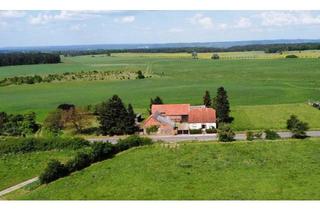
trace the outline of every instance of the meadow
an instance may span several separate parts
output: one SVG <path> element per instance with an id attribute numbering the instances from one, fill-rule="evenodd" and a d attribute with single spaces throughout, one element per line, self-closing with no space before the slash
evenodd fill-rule
<path id="1" fill-rule="evenodd" d="M 213 97 L 216 93 L 216 89 L 220 86 L 224 86 L 227 90 L 230 98 L 232 114 L 237 118 L 233 124 L 234 128 L 238 130 L 273 128 L 281 130 L 285 128 L 284 121 L 292 114 L 297 114 L 301 119 L 305 119 L 314 129 L 320 129 L 319 111 L 306 105 L 308 100 L 319 100 L 320 94 L 320 51 L 304 51 L 279 54 L 266 54 L 262 52 L 247 52 L 219 53 L 221 60 L 210 60 L 212 53 L 199 53 L 199 59 L 191 59 L 191 55 L 186 53 L 158 53 L 154 54 L 134 53 L 113 54 L 109 57 L 104 55 L 67 57 L 62 58 L 63 63 L 59 64 L 31 65 L 0 67 L 0 79 L 6 77 L 38 74 L 43 75 L 54 73 L 89 71 L 142 71 L 156 76 L 141 80 L 105 81 L 87 81 L 57 82 L 28 85 L 13 85 L 0 88 L 0 110 L 15 113 L 34 111 L 38 114 L 38 120 L 42 121 L 48 112 L 52 110 L 62 103 L 71 103 L 81 106 L 100 103 L 114 94 L 118 94 L 127 104 L 132 103 L 136 111 L 146 116 L 151 97 L 160 96 L 167 103 L 190 103 L 196 105 L 202 103 L 202 98 L 205 90 L 209 90 Z M 296 59 L 284 59 L 286 54 L 296 54 L 302 58 Z"/>
<path id="2" fill-rule="evenodd" d="M 57 151 L 48 151 L 34 152 L 22 154 L 9 154 L 0 156 L 0 190 L 7 188 L 37 176 L 43 171 L 47 164 L 49 160 L 54 158 L 59 160 L 65 162 L 70 159 L 75 155 L 76 151 L 70 150 L 63 150 Z"/>
<path id="3" fill-rule="evenodd" d="M 55 200 L 83 199 L 126 200 L 168 200 L 241 200 L 245 199 L 268 200 L 320 200 L 319 167 L 318 161 L 320 157 L 320 139 L 292 140 L 268 141 L 264 140 L 249 142 L 245 141 L 229 143 L 181 143 L 171 146 L 161 143 L 128 150 L 119 154 L 114 158 L 93 165 L 81 171 L 72 174 L 68 177 L 57 180 L 47 185 L 36 185 L 19 190 L 5 196 L 4 199 Z"/>

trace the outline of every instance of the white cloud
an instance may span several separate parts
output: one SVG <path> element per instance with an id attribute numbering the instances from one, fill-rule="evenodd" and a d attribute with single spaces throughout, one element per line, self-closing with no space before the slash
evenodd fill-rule
<path id="1" fill-rule="evenodd" d="M 115 22 L 122 23 L 131 23 L 135 21 L 135 16 L 122 16 L 124 17 L 116 18 L 114 20 Z"/>
<path id="2" fill-rule="evenodd" d="M 70 28 L 71 31 L 80 31 L 86 27 L 88 25 L 84 24 L 74 24 L 76 25 L 72 25 Z"/>
<path id="3" fill-rule="evenodd" d="M 2 11 L 0 10 L 0 16 L 2 18 L 19 18 L 25 16 L 25 12 L 23 11 L 6 10 L 2 10 Z"/>
<path id="4" fill-rule="evenodd" d="M 249 18 L 241 17 L 240 18 L 236 23 L 234 27 L 235 28 L 247 28 L 251 27 L 252 24 L 250 19 Z"/>
<path id="5" fill-rule="evenodd" d="M 222 30 L 224 30 L 228 28 L 228 25 L 224 23 L 222 23 L 218 25 L 218 28 Z"/>
<path id="6" fill-rule="evenodd" d="M 36 25 L 39 24 L 46 24 L 50 22 L 58 21 L 73 20 L 83 20 L 99 16 L 101 12 L 102 11 L 61 11 L 57 14 L 51 14 L 47 12 L 37 14 L 36 16 L 31 16 L 28 23 Z"/>
<path id="7" fill-rule="evenodd" d="M 171 33 L 177 33 L 185 31 L 184 30 L 180 28 L 170 28 L 169 31 Z"/>
<path id="8" fill-rule="evenodd" d="M 313 15 L 307 12 L 265 12 L 259 15 L 262 20 L 261 24 L 264 26 L 279 26 L 298 25 L 311 25 L 320 24 L 320 15 Z"/>
<path id="9" fill-rule="evenodd" d="M 213 28 L 213 22 L 211 18 L 207 16 L 205 16 L 202 14 L 197 14 L 191 18 L 190 21 L 193 24 L 199 25 L 205 29 L 209 29 Z"/>

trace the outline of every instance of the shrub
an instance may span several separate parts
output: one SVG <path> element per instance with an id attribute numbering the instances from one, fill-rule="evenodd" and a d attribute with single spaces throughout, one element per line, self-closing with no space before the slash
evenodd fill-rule
<path id="1" fill-rule="evenodd" d="M 264 138 L 271 140 L 282 138 L 278 135 L 278 133 L 272 130 L 266 129 L 268 130 L 265 130 L 266 137 Z"/>
<path id="2" fill-rule="evenodd" d="M 218 135 L 219 141 L 226 142 L 228 142 L 235 141 L 234 136 L 235 138 L 235 134 L 232 130 L 231 127 L 227 124 L 221 124 L 218 130 Z"/>
<path id="3" fill-rule="evenodd" d="M 291 54 L 293 55 L 288 55 L 284 58 L 298 58 L 298 56 Z"/>
<path id="4" fill-rule="evenodd" d="M 74 159 L 69 160 L 66 164 L 67 171 L 71 173 L 72 172 L 83 169 L 83 168 L 88 167 L 91 163 L 92 162 L 91 159 L 90 155 L 89 155 L 86 153 L 81 152 L 76 155 Z"/>
<path id="5" fill-rule="evenodd" d="M 190 129 L 190 134 L 202 134 L 202 129 Z"/>
<path id="6" fill-rule="evenodd" d="M 295 115 L 291 115 L 289 119 L 287 121 L 287 129 L 289 129 L 293 134 L 292 138 L 298 138 L 302 139 L 307 137 L 306 131 L 310 128 L 309 127 L 308 123 L 300 121 Z"/>
<path id="7" fill-rule="evenodd" d="M 215 128 L 212 128 L 204 130 L 207 131 L 205 132 L 209 134 L 213 133 L 217 133 L 217 129 Z"/>
<path id="8" fill-rule="evenodd" d="M 219 59 L 220 58 L 218 54 L 213 54 L 211 57 L 211 59 Z"/>
<path id="9" fill-rule="evenodd" d="M 118 152 L 126 150 L 133 147 L 139 146 L 148 145 L 152 144 L 152 140 L 150 138 L 142 137 L 136 135 L 132 135 L 124 139 L 120 139 L 115 146 L 115 147 Z"/>
<path id="10" fill-rule="evenodd" d="M 46 168 L 39 178 L 41 184 L 46 184 L 51 182 L 59 178 L 67 175 L 68 173 L 68 171 L 64 165 L 57 160 L 51 160 L 48 164 Z"/>
<path id="11" fill-rule="evenodd" d="M 115 151 L 115 150 L 114 146 L 110 143 L 96 142 L 92 144 L 92 148 L 91 157 L 92 161 L 95 162 L 103 160 L 110 158 L 114 155 Z"/>
<path id="12" fill-rule="evenodd" d="M 247 131 L 246 134 L 246 138 L 249 142 L 250 141 L 254 140 L 254 133 L 251 131 Z"/>
<path id="13" fill-rule="evenodd" d="M 155 125 L 151 125 L 153 126 L 150 126 L 146 128 L 146 132 L 148 135 L 154 133 L 156 133 L 158 131 L 159 127 L 160 126 Z"/>
<path id="14" fill-rule="evenodd" d="M 247 131 L 246 135 L 246 139 L 250 141 L 257 139 L 262 139 L 262 132 L 257 132 Z"/>

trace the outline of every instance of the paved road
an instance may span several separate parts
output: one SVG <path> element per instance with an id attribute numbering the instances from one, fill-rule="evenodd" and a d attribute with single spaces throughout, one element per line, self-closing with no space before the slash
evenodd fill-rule
<path id="1" fill-rule="evenodd" d="M 6 189 L 2 191 L 0 191 L 0 197 L 11 192 L 21 188 L 34 182 L 40 179 L 37 177 L 30 179 L 24 182 L 20 183 L 16 185 Z"/>
<path id="2" fill-rule="evenodd" d="M 200 141 L 213 141 L 218 139 L 217 134 L 198 134 L 194 135 L 180 135 L 160 136 L 147 136 L 149 137 L 156 141 L 176 142 L 185 141 L 193 141 L 191 140 Z M 107 137 L 103 138 L 92 138 L 86 139 L 92 142 L 98 141 L 109 142 L 115 144 L 120 137 Z M 309 131 L 308 130 L 307 135 L 311 137 L 320 137 L 320 131 Z M 291 132 L 278 132 L 281 138 L 289 138 L 292 136 Z M 237 133 L 235 137 L 236 140 L 245 140 L 246 138 L 246 134 L 244 133 Z"/>

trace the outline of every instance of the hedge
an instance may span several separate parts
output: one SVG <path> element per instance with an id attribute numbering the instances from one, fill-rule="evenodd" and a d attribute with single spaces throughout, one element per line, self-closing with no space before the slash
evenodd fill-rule
<path id="1" fill-rule="evenodd" d="M 90 145 L 91 144 L 87 141 L 83 139 L 79 138 L 17 138 L 19 139 L 13 138 L 8 138 L 10 139 L 1 140 L 0 143 L 0 154 L 17 153 L 24 153 L 36 151 L 46 151 L 56 149 L 72 149 L 74 150 L 82 148 Z"/>
<path id="2" fill-rule="evenodd" d="M 44 171 L 40 176 L 40 181 L 42 184 L 46 184 L 58 179 L 62 177 L 68 176 L 70 173 L 81 170 L 89 166 L 93 163 L 101 161 L 107 159 L 111 158 L 117 153 L 129 149 L 129 148 L 152 144 L 152 140 L 149 138 L 141 137 L 134 135 L 121 140 L 119 140 L 117 144 L 113 145 L 110 143 L 105 143 L 101 142 L 97 143 L 91 143 L 92 150 L 88 153 L 81 152 L 76 155 L 73 159 L 69 160 L 66 164 L 62 164 L 62 163 L 56 160 L 50 161 L 47 167 Z"/>
<path id="3" fill-rule="evenodd" d="M 190 129 L 190 134 L 202 134 L 202 129 Z"/>

